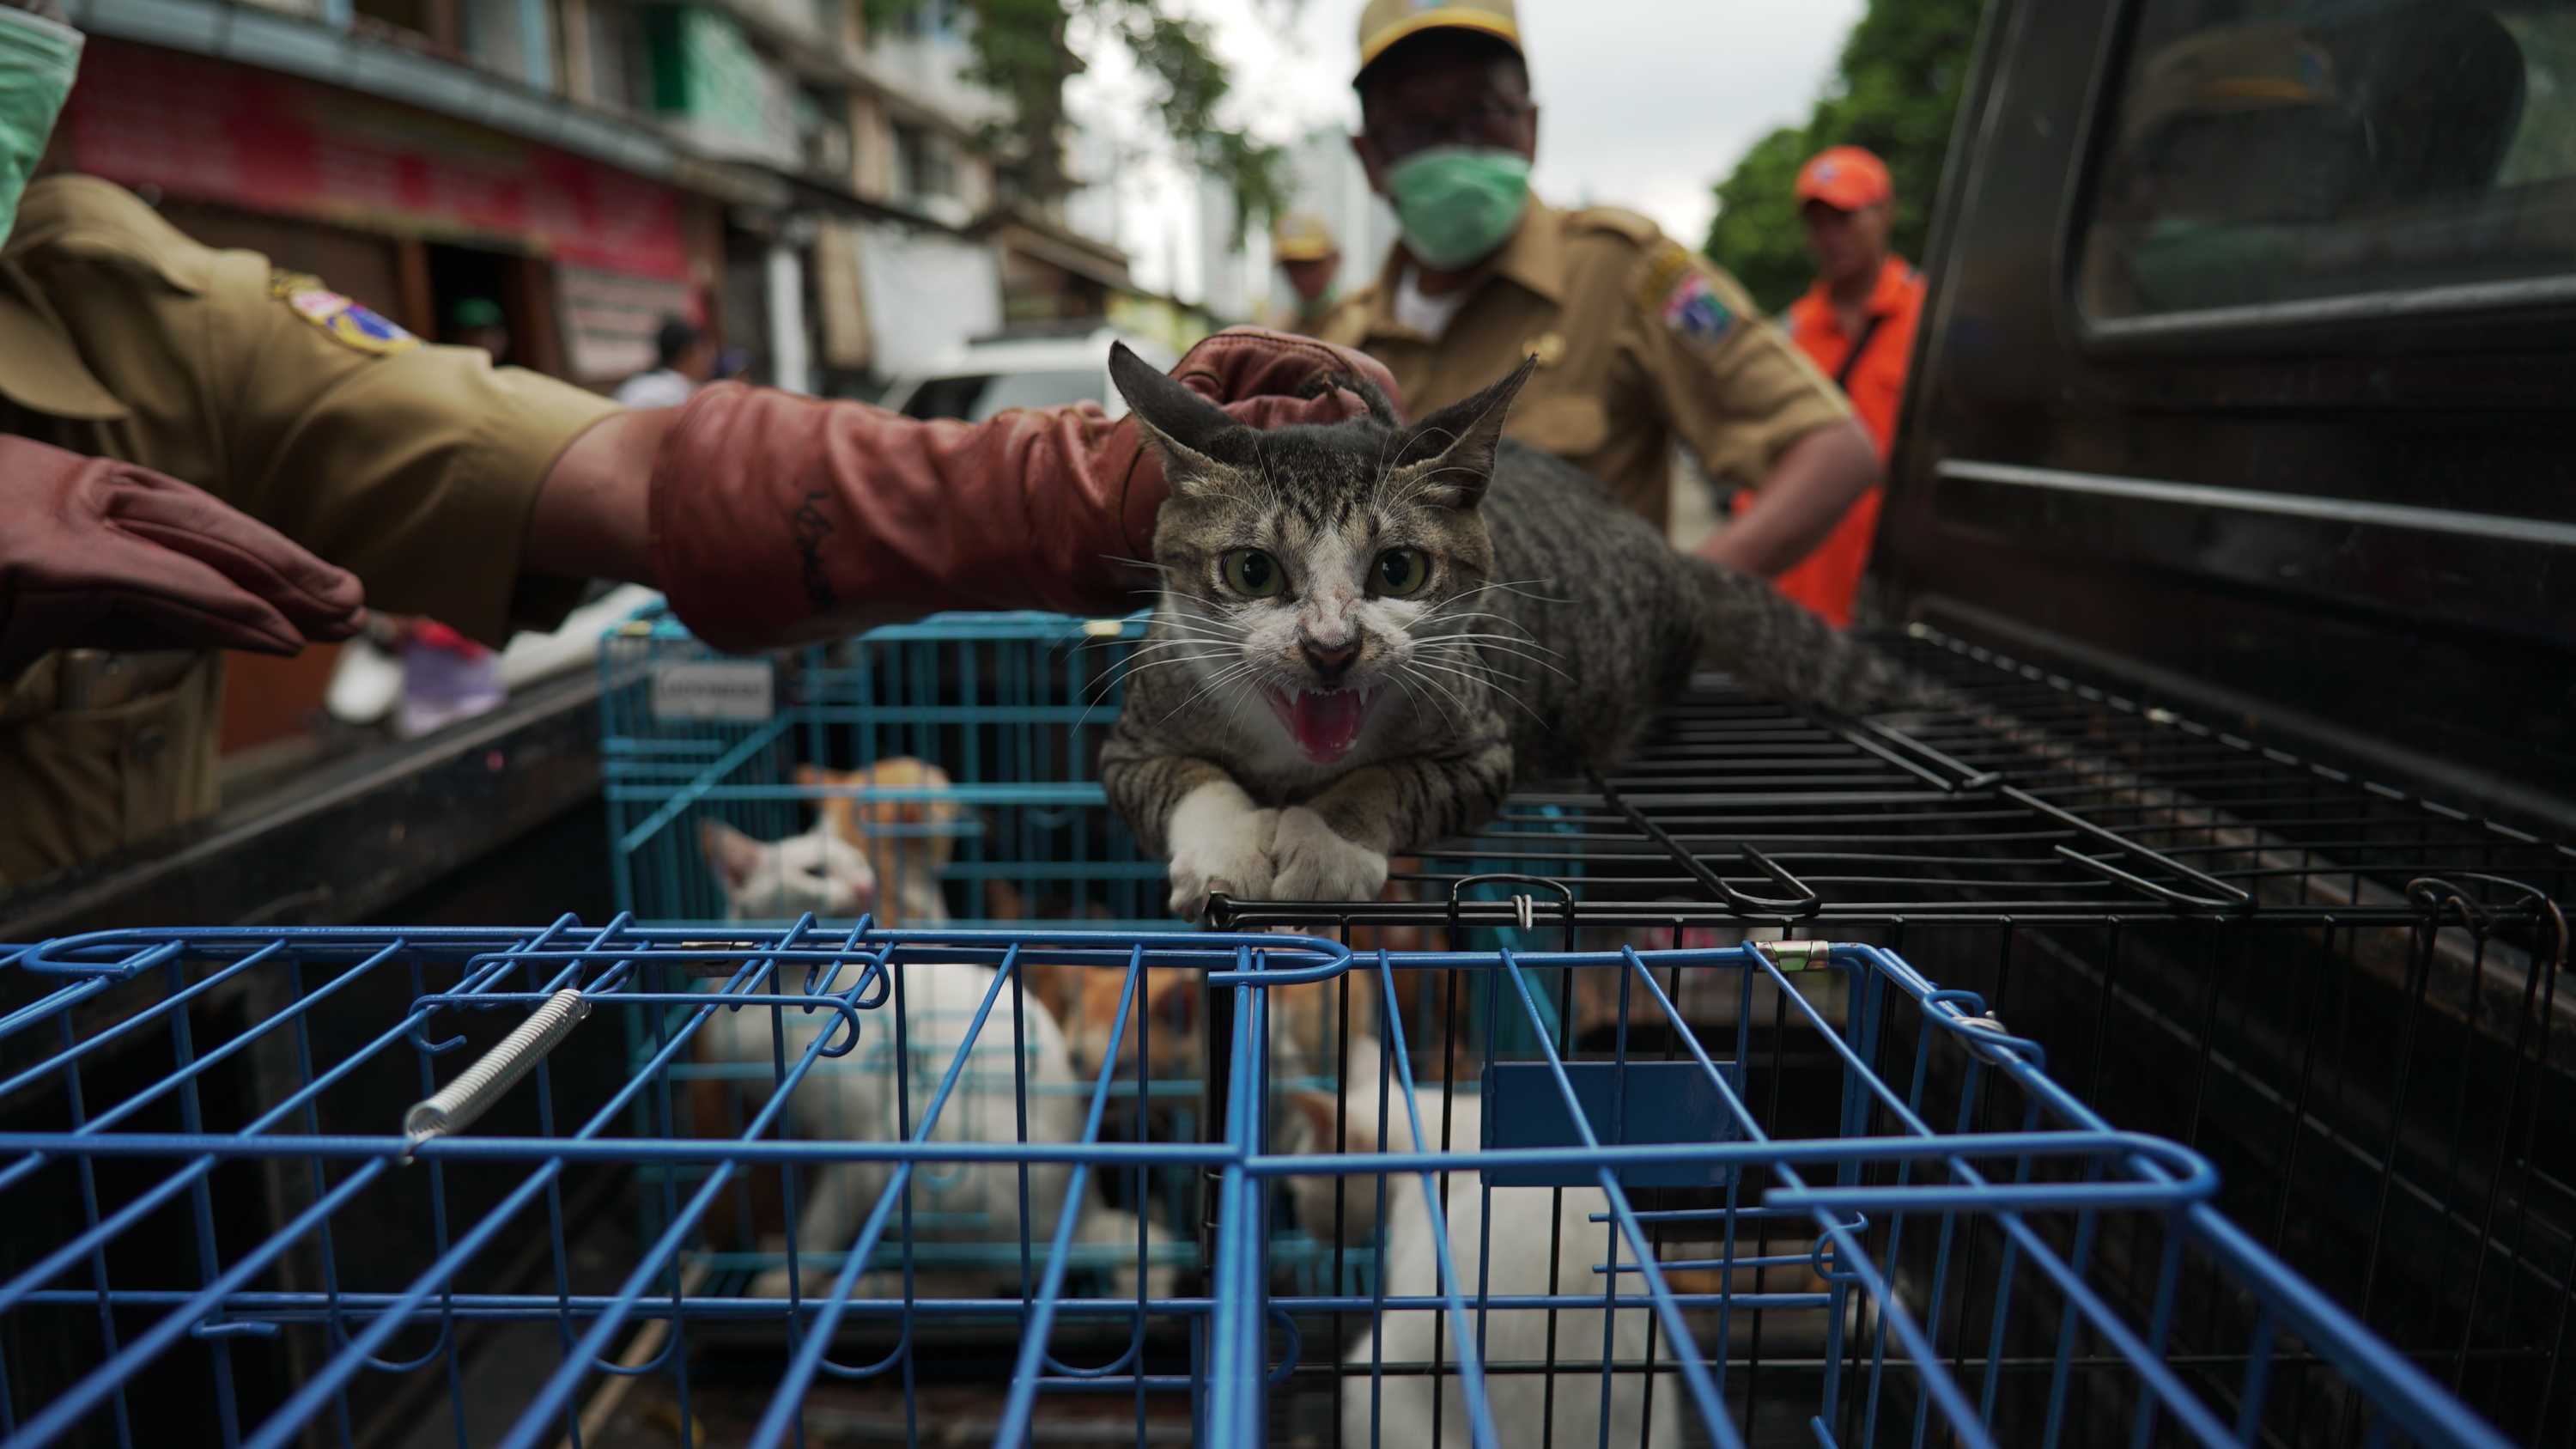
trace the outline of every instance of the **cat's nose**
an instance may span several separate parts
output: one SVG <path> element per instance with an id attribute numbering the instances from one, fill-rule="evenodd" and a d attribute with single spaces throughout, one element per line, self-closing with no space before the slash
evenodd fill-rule
<path id="1" fill-rule="evenodd" d="M 1301 639 L 1301 648 L 1307 662 L 1317 676 L 1327 682 L 1334 681 L 1347 672 L 1356 659 L 1359 651 L 1356 641 L 1327 645 L 1311 639 Z"/>

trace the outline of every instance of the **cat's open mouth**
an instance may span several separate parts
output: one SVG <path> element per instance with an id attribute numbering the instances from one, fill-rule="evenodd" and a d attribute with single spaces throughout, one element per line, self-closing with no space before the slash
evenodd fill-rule
<path id="1" fill-rule="evenodd" d="M 1375 692 L 1368 690 L 1291 691 L 1267 686 L 1262 693 L 1308 760 L 1321 765 L 1337 762 L 1353 748 L 1368 716 Z"/>

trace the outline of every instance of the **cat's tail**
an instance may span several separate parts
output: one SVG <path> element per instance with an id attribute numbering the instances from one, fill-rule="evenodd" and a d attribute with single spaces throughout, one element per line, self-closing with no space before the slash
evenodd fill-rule
<path id="1" fill-rule="evenodd" d="M 1700 606 L 1700 665 L 1730 671 L 1755 690 L 1789 702 L 1818 705 L 1847 714 L 1939 707 L 1941 698 L 1931 683 L 1885 654 L 1849 636 L 1755 577 L 1704 559 L 1688 560 L 1698 587 Z"/>

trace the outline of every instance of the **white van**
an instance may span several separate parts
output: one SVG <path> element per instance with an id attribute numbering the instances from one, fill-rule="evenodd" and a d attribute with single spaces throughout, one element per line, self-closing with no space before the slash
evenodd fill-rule
<path id="1" fill-rule="evenodd" d="M 1112 419 L 1124 414 L 1125 405 L 1111 384 L 1106 370 L 1111 343 L 1120 340 L 1157 367 L 1169 369 L 1178 359 L 1163 345 L 1104 326 L 1052 335 L 1008 334 L 973 341 L 924 374 L 898 379 L 881 400 L 883 406 L 911 417 L 981 421 L 1010 408 L 1048 408 L 1087 400 L 1101 405 Z"/>

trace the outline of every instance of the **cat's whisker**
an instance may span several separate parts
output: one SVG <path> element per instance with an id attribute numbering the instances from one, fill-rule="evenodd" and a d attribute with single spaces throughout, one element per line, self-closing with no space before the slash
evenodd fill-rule
<path id="1" fill-rule="evenodd" d="M 1256 470 L 1273 511 L 1284 511 L 1285 503 L 1268 463 L 1262 444 L 1262 435 L 1256 431 L 1252 436 L 1252 444 L 1256 462 Z"/>
<path id="2" fill-rule="evenodd" d="M 1539 650 L 1554 656 L 1559 652 L 1521 634 L 1484 630 L 1467 629 L 1463 630 L 1439 631 L 1423 637 L 1436 640 L 1500 641 Z"/>
<path id="3" fill-rule="evenodd" d="M 1195 654 L 1180 655 L 1137 663 L 1132 655 L 1122 667 L 1101 681 L 1074 725 L 1079 729 L 1106 699 L 1109 693 L 1135 676 L 1155 667 L 1176 664 L 1195 664 L 1226 657 L 1228 651 L 1211 650 Z M 1182 641 L 1166 641 L 1163 645 L 1146 647 L 1176 647 Z"/>
<path id="4" fill-rule="evenodd" d="M 1413 701 L 1417 706 L 1428 707 L 1428 703 L 1423 697 L 1419 689 L 1408 677 L 1409 669 L 1400 668 L 1389 673 L 1386 677 L 1406 692 L 1407 697 Z"/>
<path id="5" fill-rule="evenodd" d="M 1120 672 L 1112 682 L 1123 680 L 1157 667 L 1200 663 L 1225 658 L 1225 653 L 1221 651 L 1205 651 L 1197 653 L 1178 655 L 1131 664 Z"/>
<path id="6" fill-rule="evenodd" d="M 1244 636 L 1242 630 L 1229 630 L 1193 625 L 1180 625 L 1164 624 L 1158 626 L 1160 633 L 1176 640 L 1224 645 L 1239 645 Z M 1158 639 L 1153 642 L 1166 642 Z"/>
<path id="7" fill-rule="evenodd" d="M 1498 668 L 1487 662 L 1470 655 L 1453 657 L 1462 657 L 1472 660 L 1475 668 L 1495 679 L 1509 680 L 1517 684 L 1528 684 L 1528 677 L 1520 673 Z"/>
<path id="8" fill-rule="evenodd" d="M 1505 592 L 1543 602 L 1560 604 L 1572 601 L 1533 593 L 1523 586 L 1553 584 L 1552 578 L 1534 578 L 1493 581 L 1460 591 L 1444 602 L 1444 606 L 1465 601 L 1474 596 L 1490 592 Z"/>
<path id="9" fill-rule="evenodd" d="M 1489 681 L 1481 674 L 1418 658 L 1411 662 L 1413 667 L 1447 672 L 1486 685 L 1486 693 L 1492 697 L 1498 697 L 1545 726 L 1546 719 L 1511 691 L 1492 687 Z"/>
<path id="10" fill-rule="evenodd" d="M 1386 448 L 1396 435 L 1395 430 L 1389 429 L 1381 432 L 1378 447 L 1372 464 L 1371 505 L 1374 509 L 1382 504 L 1385 485 L 1393 471 L 1386 458 Z"/>
<path id="11" fill-rule="evenodd" d="M 1425 642 L 1420 647 L 1423 652 L 1439 653 L 1445 656 L 1471 659 L 1482 667 L 1492 668 L 1482 655 L 1487 651 L 1543 668 L 1572 684 L 1572 677 L 1550 662 L 1497 643 L 1463 644 L 1440 642 Z"/>
<path id="12" fill-rule="evenodd" d="M 1552 597 L 1531 592 L 1522 585 L 1547 585 L 1555 583 L 1552 578 L 1530 578 L 1489 582 L 1471 589 L 1462 590 L 1448 602 L 1462 601 L 1473 595 L 1495 591 L 1508 592 L 1540 602 L 1554 604 L 1572 603 L 1570 599 Z"/>
<path id="13" fill-rule="evenodd" d="M 1212 651 L 1217 654 L 1240 654 L 1242 640 L 1207 636 L 1184 636 L 1177 638 L 1153 642 L 1164 647 L 1155 652 L 1168 652 L 1172 650 L 1199 649 Z"/>
<path id="14" fill-rule="evenodd" d="M 1451 629 L 1437 629 L 1428 631 L 1425 637 L 1442 638 L 1463 637 L 1488 638 L 1501 638 L 1543 649 L 1551 653 L 1558 652 L 1540 643 L 1525 630 L 1511 627 L 1509 632 L 1475 627 L 1468 616 L 1454 616 L 1450 618 L 1432 622 L 1461 624 L 1466 627 Z"/>
<path id="15" fill-rule="evenodd" d="M 1488 644 L 1479 647 L 1531 664 L 1548 671 L 1570 685 L 1577 683 L 1573 677 L 1551 662 L 1498 645 Z"/>
<path id="16" fill-rule="evenodd" d="M 1166 616 L 1157 619 L 1155 627 L 1165 632 L 1180 634 L 1209 634 L 1229 638 L 1239 638 L 1243 632 L 1242 627 L 1230 621 Z"/>
<path id="17" fill-rule="evenodd" d="M 1213 641 L 1193 636 L 1184 636 L 1178 638 L 1150 639 L 1137 646 L 1134 653 L 1140 656 L 1148 653 L 1215 642 L 1231 643 L 1231 640 Z"/>
<path id="18" fill-rule="evenodd" d="M 1533 649 L 1552 657 L 1562 657 L 1561 653 L 1524 636 L 1482 631 L 1451 631 L 1415 637 L 1427 643 L 1453 643 L 1464 642 L 1517 649 Z"/>
<path id="19" fill-rule="evenodd" d="M 1481 668 L 1472 668 L 1465 665 L 1434 660 L 1417 655 L 1413 662 L 1420 667 L 1454 675 L 1475 685 L 1490 689 L 1490 682 Z"/>
<path id="20" fill-rule="evenodd" d="M 1217 688 L 1238 678 L 1252 674 L 1257 666 L 1251 661 L 1239 661 L 1219 673 L 1199 690 L 1166 712 L 1156 723 L 1162 723 Z"/>
<path id="21" fill-rule="evenodd" d="M 1417 673 L 1418 661 L 1408 661 L 1394 677 L 1401 679 L 1408 673 L 1413 673 L 1423 688 L 1429 691 L 1431 700 L 1437 705 L 1437 710 L 1452 731 L 1464 731 L 1458 710 L 1463 707 L 1463 703 L 1427 675 Z"/>
<path id="22" fill-rule="evenodd" d="M 1529 632 L 1507 616 L 1487 611 L 1471 611 L 1463 614 L 1425 615 L 1414 622 L 1413 631 L 1419 634 L 1424 625 L 1434 624 L 1466 623 L 1475 620 L 1492 620 L 1502 627 L 1513 629 L 1522 636 L 1536 642 Z M 1426 637 L 1439 637 L 1437 631 Z"/>
<path id="23" fill-rule="evenodd" d="M 1105 673 L 1101 684 L 1105 687 L 1136 676 L 1152 668 L 1170 664 L 1202 662 L 1225 657 L 1226 651 L 1210 650 L 1192 645 L 1199 652 L 1167 655 L 1161 658 L 1146 659 L 1141 651 L 1124 659 Z"/>
<path id="24" fill-rule="evenodd" d="M 1259 683 L 1260 673 L 1257 669 L 1248 668 L 1223 683 L 1215 701 L 1218 706 L 1233 707 L 1248 699 Z"/>

